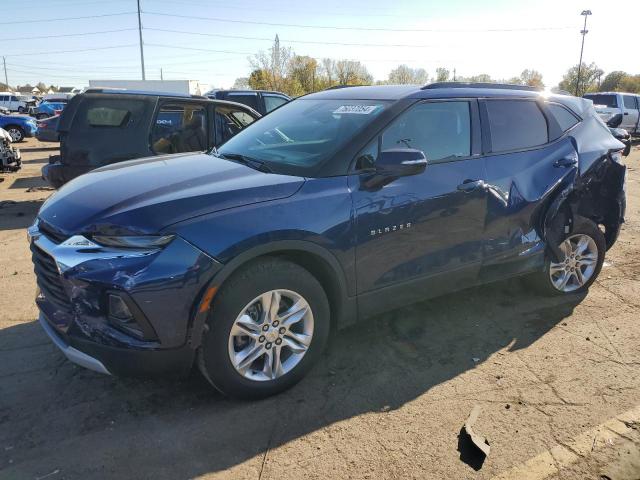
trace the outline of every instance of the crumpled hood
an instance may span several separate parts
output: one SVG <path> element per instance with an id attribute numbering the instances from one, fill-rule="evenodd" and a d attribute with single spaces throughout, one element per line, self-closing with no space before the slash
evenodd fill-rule
<path id="1" fill-rule="evenodd" d="M 39 218 L 60 232 L 68 235 L 80 233 L 130 234 L 141 233 L 155 233 L 167 226 L 197 216 L 222 210 L 291 196 L 303 185 L 305 178 L 264 173 L 240 164 L 205 154 L 178 154 L 134 160 L 100 168 L 77 178 L 67 184 L 45 202 L 39 213 Z"/>

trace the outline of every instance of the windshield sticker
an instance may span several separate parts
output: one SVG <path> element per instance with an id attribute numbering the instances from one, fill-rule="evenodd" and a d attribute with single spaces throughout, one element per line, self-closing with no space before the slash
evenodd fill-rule
<path id="1" fill-rule="evenodd" d="M 342 105 L 333 112 L 333 114 L 356 114 L 367 115 L 371 113 L 377 109 L 379 105 Z"/>

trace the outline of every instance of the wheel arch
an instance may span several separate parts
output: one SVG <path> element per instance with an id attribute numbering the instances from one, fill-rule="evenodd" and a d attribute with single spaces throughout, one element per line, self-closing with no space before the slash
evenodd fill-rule
<path id="1" fill-rule="evenodd" d="M 284 240 L 253 248 L 237 256 L 220 270 L 215 275 L 204 288 L 194 305 L 192 321 L 187 340 L 192 348 L 196 348 L 200 346 L 204 325 L 208 315 L 208 303 L 215 300 L 215 295 L 207 298 L 208 292 L 212 291 L 216 293 L 233 274 L 253 263 L 265 258 L 282 258 L 297 264 L 309 271 L 320 283 L 328 297 L 331 314 L 331 327 L 334 331 L 354 323 L 357 318 L 357 310 L 355 297 L 348 297 L 349 290 L 346 276 L 338 260 L 326 249 L 314 243 L 306 241 Z"/>

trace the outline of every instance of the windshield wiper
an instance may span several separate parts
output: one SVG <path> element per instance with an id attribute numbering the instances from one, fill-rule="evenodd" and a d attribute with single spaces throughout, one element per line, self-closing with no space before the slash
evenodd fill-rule
<path id="1" fill-rule="evenodd" d="M 272 169 L 263 161 L 244 155 L 236 153 L 226 153 L 214 152 L 214 155 L 221 158 L 230 160 L 235 161 L 254 169 L 263 172 L 268 173 L 272 173 Z"/>

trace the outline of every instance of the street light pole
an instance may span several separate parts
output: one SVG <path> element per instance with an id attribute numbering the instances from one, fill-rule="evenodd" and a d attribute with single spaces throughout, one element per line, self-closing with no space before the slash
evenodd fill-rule
<path id="1" fill-rule="evenodd" d="M 593 13 L 589 10 L 583 10 L 581 13 L 582 16 L 584 16 L 584 26 L 580 33 L 582 34 L 582 40 L 581 49 L 576 82 L 575 95 L 578 96 L 579 90 L 581 71 L 582 62 L 584 46 L 585 36 L 588 32 L 586 28 L 587 21 L 587 17 Z"/>
<path id="2" fill-rule="evenodd" d="M 138 8 L 137 12 L 138 16 L 139 31 L 139 35 L 140 53 L 141 61 L 142 81 L 146 80 L 145 75 L 144 56 L 143 49 L 142 28 L 141 21 L 141 17 L 140 0 L 137 0 L 137 8 Z"/>

